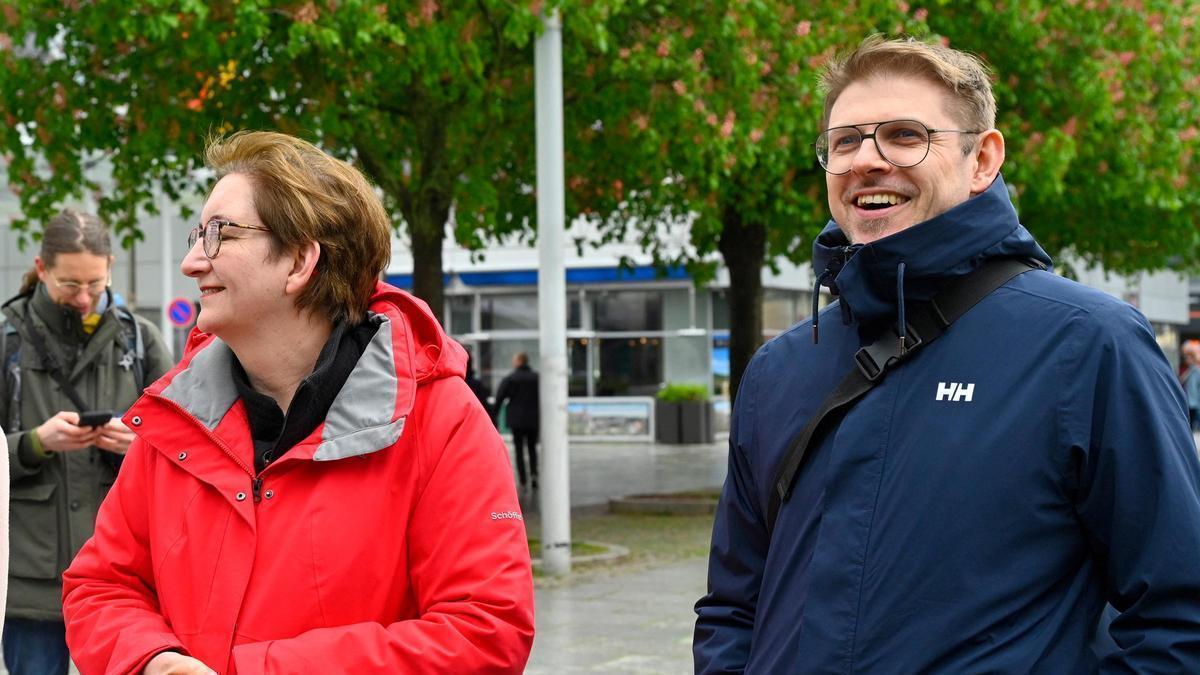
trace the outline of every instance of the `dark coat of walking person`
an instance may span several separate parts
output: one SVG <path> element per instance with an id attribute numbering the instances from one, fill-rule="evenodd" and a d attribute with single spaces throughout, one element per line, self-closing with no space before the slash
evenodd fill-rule
<path id="1" fill-rule="evenodd" d="M 110 234 L 98 217 L 68 210 L 46 222 L 38 253 L 16 296 L 4 303 L 0 339 L 4 372 L 0 382 L 0 421 L 6 432 L 11 478 L 9 503 L 12 519 L 7 618 L 3 635 L 4 660 L 12 675 L 66 674 L 68 655 L 62 609 L 62 573 L 93 532 L 97 512 L 116 477 L 118 467 L 134 436 L 119 418 L 149 384 L 167 371 L 173 362 L 155 325 L 116 303 L 110 286 L 113 258 Z M 96 426 L 79 426 L 80 412 L 110 410 L 116 415 Z"/>
<path id="2" fill-rule="evenodd" d="M 485 410 L 495 426 L 496 420 L 495 409 L 490 401 L 491 395 L 491 391 L 487 384 L 480 379 L 474 369 L 473 364 L 473 358 L 468 350 L 465 380 L 467 384 Z"/>
<path id="3" fill-rule="evenodd" d="M 358 170 L 301 139 L 272 132 L 244 132 L 212 141 L 205 158 L 216 176 L 180 268 L 197 285 L 202 311 L 181 362 L 150 389 L 124 417 L 137 434 L 115 486 L 100 510 L 95 533 L 64 575 L 67 640 L 81 672 L 157 675 L 183 673 L 521 673 L 533 642 L 533 589 L 527 536 L 503 441 L 463 379 L 467 352 L 446 335 L 424 301 L 378 280 L 391 255 L 390 219 L 376 191 Z"/>
<path id="4" fill-rule="evenodd" d="M 539 428 L 539 392 L 538 373 L 529 366 L 527 353 L 519 352 L 513 356 L 514 370 L 502 380 L 498 388 L 495 403 L 496 411 L 506 404 L 505 421 L 513 436 L 515 457 L 521 489 L 528 489 L 531 477 L 533 490 L 538 488 L 538 460 L 537 447 Z M 528 458 L 528 472 L 526 466 L 526 458 Z"/>
<path id="5" fill-rule="evenodd" d="M 831 221 L 815 241 L 813 269 L 837 302 L 763 345 L 746 369 L 734 402 L 726 480 L 713 527 L 707 594 L 696 603 L 695 673 L 1200 673 L 1200 469 L 1183 393 L 1146 317 L 1114 297 L 1051 273 L 1051 259 L 1021 222 L 1000 170 L 1006 155 L 988 70 L 977 57 L 939 44 L 874 36 L 826 67 L 824 118 L 813 148 L 826 177 Z"/>

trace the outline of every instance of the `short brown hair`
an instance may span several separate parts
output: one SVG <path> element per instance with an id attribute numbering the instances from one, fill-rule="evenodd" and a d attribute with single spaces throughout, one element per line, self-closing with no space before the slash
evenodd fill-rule
<path id="1" fill-rule="evenodd" d="M 322 247 L 314 278 L 297 299 L 297 307 L 325 313 L 334 323 L 344 318 L 355 324 L 363 320 L 375 283 L 391 258 L 390 220 L 377 193 L 360 171 L 303 140 L 282 133 L 245 131 L 210 140 L 205 154 L 206 164 L 216 172 L 217 180 L 232 173 L 247 176 L 254 188 L 254 207 L 263 224 L 272 231 L 272 256 L 277 257 L 314 240 Z"/>
<path id="2" fill-rule="evenodd" d="M 112 255 L 112 246 L 109 231 L 103 222 L 97 216 L 70 209 L 66 209 L 53 217 L 44 225 L 39 253 L 39 257 L 47 268 L 52 268 L 58 255 L 85 252 L 106 258 Z M 19 294 L 24 294 L 33 290 L 39 282 L 36 266 L 24 274 Z"/>
<path id="3" fill-rule="evenodd" d="M 876 34 L 866 37 L 852 53 L 828 63 L 821 77 L 821 85 L 826 94 L 821 128 L 828 127 L 832 107 L 844 89 L 855 82 L 883 75 L 920 77 L 940 85 L 951 94 L 950 114 L 968 129 L 986 130 L 995 127 L 996 105 L 992 90 L 989 69 L 977 56 L 936 43 L 929 43 L 910 38 L 892 39 Z M 964 134 L 963 141 L 964 151 L 968 151 L 975 140 Z"/>

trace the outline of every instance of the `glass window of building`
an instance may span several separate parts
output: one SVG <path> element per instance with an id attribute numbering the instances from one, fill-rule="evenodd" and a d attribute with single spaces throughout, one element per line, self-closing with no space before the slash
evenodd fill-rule
<path id="1" fill-rule="evenodd" d="M 449 321 L 448 332 L 453 335 L 459 335 L 475 332 L 474 321 L 474 295 L 457 295 L 446 298 L 449 308 Z"/>
<path id="2" fill-rule="evenodd" d="M 661 331 L 663 326 L 662 295 L 659 291 L 637 290 L 599 291 L 592 296 L 593 310 L 593 327 L 595 331 L 614 332 L 643 331 Z"/>
<path id="3" fill-rule="evenodd" d="M 773 335 L 783 331 L 795 324 L 799 318 L 799 313 L 797 307 L 798 291 L 768 288 L 763 291 L 763 332 Z"/>
<path id="4" fill-rule="evenodd" d="M 588 397 L 588 377 L 589 373 L 587 361 L 587 355 L 589 340 L 585 338 L 579 339 L 568 339 L 568 396 L 575 397 Z"/>
<path id="5" fill-rule="evenodd" d="M 711 357 L 713 380 L 713 389 L 716 396 L 728 397 L 730 392 L 730 380 L 731 368 L 730 363 L 729 340 L 728 335 L 722 335 L 712 337 L 712 350 Z"/>
<path id="6" fill-rule="evenodd" d="M 712 292 L 712 328 L 715 330 L 729 330 L 730 326 L 730 317 L 728 295 L 726 289 L 717 289 Z"/>
<path id="7" fill-rule="evenodd" d="M 595 395 L 600 396 L 653 396 L 658 390 L 662 382 L 663 362 L 663 347 L 661 338 L 642 337 L 638 338 L 601 338 L 596 340 L 597 348 L 595 353 L 597 374 Z"/>
<path id="8" fill-rule="evenodd" d="M 569 292 L 567 300 L 567 327 L 571 329 L 582 329 L 582 304 L 581 293 L 577 292 Z"/>
<path id="9" fill-rule="evenodd" d="M 707 327 L 707 313 L 706 290 L 695 290 L 685 287 L 664 289 L 662 295 L 664 329 L 669 331 L 682 329 L 703 328 Z"/>
<path id="10" fill-rule="evenodd" d="M 509 330 L 536 330 L 538 326 L 537 298 L 535 294 L 502 294 L 498 295 L 480 295 L 481 331 Z"/>

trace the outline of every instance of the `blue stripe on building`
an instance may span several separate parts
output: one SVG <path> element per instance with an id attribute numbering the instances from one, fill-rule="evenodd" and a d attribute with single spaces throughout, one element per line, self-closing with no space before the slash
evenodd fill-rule
<path id="1" fill-rule="evenodd" d="M 666 279 L 671 280 L 686 280 L 691 278 L 683 266 L 673 266 L 661 271 L 653 266 L 642 266 L 626 268 L 614 266 L 595 268 L 571 268 L 566 270 L 566 282 L 572 284 L 589 284 L 593 283 L 650 281 Z M 483 272 L 459 272 L 458 277 L 465 286 L 528 286 L 537 285 L 537 269 Z M 412 274 L 394 274 L 386 277 L 388 284 L 402 288 L 412 288 Z M 449 284 L 452 275 L 444 275 L 443 284 Z"/>

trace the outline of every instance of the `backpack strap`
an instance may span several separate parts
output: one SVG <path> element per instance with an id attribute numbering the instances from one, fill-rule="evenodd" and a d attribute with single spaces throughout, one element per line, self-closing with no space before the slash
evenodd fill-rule
<path id="1" fill-rule="evenodd" d="M 908 313 L 906 342 L 902 343 L 895 326 L 855 353 L 856 368 L 852 369 L 822 403 L 803 429 L 790 442 L 783 460 L 778 466 L 772 483 L 766 524 L 768 533 L 772 533 L 782 505 L 789 497 L 797 475 L 808 456 L 809 448 L 869 390 L 878 384 L 886 374 L 943 334 L 949 326 L 990 293 L 1021 273 L 1034 269 L 1046 269 L 1037 261 L 1012 258 L 1000 258 L 987 261 L 971 273 L 951 283 L 928 302 L 917 304 L 914 311 Z"/>
<path id="2" fill-rule="evenodd" d="M 30 323 L 29 328 L 34 333 L 34 337 L 31 341 L 41 361 L 43 366 L 53 379 L 59 384 L 62 391 L 71 401 L 80 413 L 84 412 L 90 409 L 79 394 L 62 368 L 58 360 L 48 347 L 48 339 L 39 328 Z"/>
<path id="3" fill-rule="evenodd" d="M 124 341 L 125 353 L 125 358 L 132 358 L 131 364 L 139 389 L 144 389 L 149 384 L 145 378 L 145 348 L 142 329 L 131 311 L 121 305 L 113 308 L 123 325 L 121 333 Z"/>
<path id="4" fill-rule="evenodd" d="M 21 374 L 19 362 L 20 350 L 20 335 L 15 325 L 10 321 L 5 320 L 0 328 L 0 362 L 3 371 L 0 376 L 6 380 L 8 399 L 8 419 L 0 422 L 7 422 L 4 426 L 7 432 L 13 432 L 21 430 L 20 398 L 21 392 Z"/>

